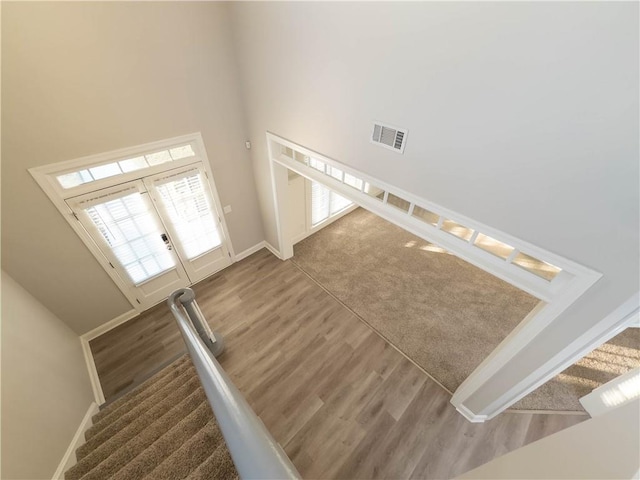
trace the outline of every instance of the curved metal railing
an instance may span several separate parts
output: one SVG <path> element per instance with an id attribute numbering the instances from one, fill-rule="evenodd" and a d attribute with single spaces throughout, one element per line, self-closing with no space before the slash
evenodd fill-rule
<path id="1" fill-rule="evenodd" d="M 220 354 L 221 338 L 214 334 L 210 337 L 210 331 L 195 300 L 193 290 L 188 288 L 175 291 L 169 297 L 167 301 L 176 320 L 210 405 L 213 411 L 239 475 L 243 479 L 300 479 L 299 474 L 281 447 L 275 440 L 235 386 L 216 359 L 210 348 Z M 200 337 L 209 338 L 211 345 L 207 342 Z"/>

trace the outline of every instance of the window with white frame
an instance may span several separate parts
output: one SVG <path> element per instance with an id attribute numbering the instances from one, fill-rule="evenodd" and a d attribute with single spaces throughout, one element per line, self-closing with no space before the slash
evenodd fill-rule
<path id="1" fill-rule="evenodd" d="M 91 166 L 85 168 L 75 169 L 71 171 L 56 175 L 56 179 L 62 188 L 69 189 L 88 183 L 122 174 L 144 169 L 165 163 L 196 156 L 191 144 L 187 144 L 167 149 L 110 162 Z"/>
<path id="2" fill-rule="evenodd" d="M 316 182 L 311 182 L 311 223 L 312 227 L 316 226 L 353 205 L 353 202 L 341 196 L 335 192 Z"/>
<path id="3" fill-rule="evenodd" d="M 200 133 L 173 138 L 35 168 L 29 170 L 44 191 L 136 309 L 144 309 L 160 301 L 175 289 L 190 285 L 230 264 L 232 260 L 231 246 L 221 212 L 221 208 Z"/>

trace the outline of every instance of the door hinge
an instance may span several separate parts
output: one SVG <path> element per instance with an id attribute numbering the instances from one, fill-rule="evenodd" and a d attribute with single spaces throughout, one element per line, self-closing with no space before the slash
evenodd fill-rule
<path id="1" fill-rule="evenodd" d="M 136 298 L 137 303 L 140 304 L 142 303 L 140 302 L 139 299 Z"/>
<path id="2" fill-rule="evenodd" d="M 218 216 L 219 223 L 221 223 L 221 218 L 222 217 Z"/>
<path id="3" fill-rule="evenodd" d="M 79 219 L 78 215 L 74 212 L 72 212 L 72 214 L 75 218 L 75 219 L 79 221 Z"/>
<path id="4" fill-rule="evenodd" d="M 115 268 L 114 265 L 110 262 L 108 262 L 111 267 L 111 268 Z"/>
<path id="5" fill-rule="evenodd" d="M 231 254 L 229 251 L 228 254 L 229 258 L 231 258 Z"/>

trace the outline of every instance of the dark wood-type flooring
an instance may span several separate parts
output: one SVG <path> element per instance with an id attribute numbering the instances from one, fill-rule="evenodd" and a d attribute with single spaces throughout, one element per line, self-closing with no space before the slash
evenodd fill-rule
<path id="1" fill-rule="evenodd" d="M 586 419 L 584 415 L 504 413 L 484 424 L 469 424 L 449 403 L 450 395 L 289 261 L 282 262 L 265 249 L 194 286 L 197 301 L 212 327 L 224 335 L 227 349 L 219 360 L 253 408 L 305 478 L 452 478 L 505 453 Z M 184 345 L 167 307 L 162 304 L 90 342 L 105 396 L 108 400 L 184 350 Z"/>

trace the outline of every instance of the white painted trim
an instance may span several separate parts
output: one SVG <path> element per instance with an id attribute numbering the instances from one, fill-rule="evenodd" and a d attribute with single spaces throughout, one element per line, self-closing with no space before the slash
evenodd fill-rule
<path id="1" fill-rule="evenodd" d="M 229 253 L 232 263 L 235 259 L 235 254 L 211 167 L 200 131 L 187 135 L 84 157 L 78 159 L 27 169 L 31 175 L 68 223 L 138 313 L 154 305 L 141 305 L 136 299 L 135 288 L 118 274 L 115 268 L 111 268 L 109 261 L 91 236 L 76 218 L 65 200 L 92 191 L 120 183 L 124 183 L 194 164 L 203 164 L 206 173 Z M 55 178 L 55 174 L 62 171 L 136 155 L 154 150 L 160 150 L 188 142 L 192 143 L 196 156 L 176 161 L 97 181 L 67 190 L 62 189 Z"/>
<path id="2" fill-rule="evenodd" d="M 291 242 L 294 246 L 301 241 L 305 239 L 311 235 L 312 233 L 313 232 L 306 231 L 294 237 L 292 237 Z"/>
<path id="3" fill-rule="evenodd" d="M 99 406 L 105 403 L 105 399 L 100 382 L 89 342 L 94 339 L 115 328 L 125 323 L 139 314 L 138 310 L 132 309 L 84 334 L 79 337 L 85 360 L 89 377 L 96 402 Z"/>
<path id="4" fill-rule="evenodd" d="M 242 260 L 264 248 L 266 248 L 266 241 L 262 241 L 257 244 L 239 253 L 235 256 L 235 261 L 238 262 Z"/>
<path id="5" fill-rule="evenodd" d="M 629 321 L 637 311 L 640 301 L 640 291 L 631 297 L 602 320 L 567 346 L 563 350 L 511 388 L 507 392 L 485 408 L 482 413 L 489 419 L 494 417 L 525 396 L 560 373 L 590 352 L 615 336 L 627 328 Z M 455 392 L 451 401 L 456 407 L 463 404 L 457 396 L 462 386 Z"/>
<path id="6" fill-rule="evenodd" d="M 283 260 L 282 256 L 279 251 L 275 247 L 265 240 L 264 242 L 264 246 L 275 256 L 280 259 Z"/>
<path id="7" fill-rule="evenodd" d="M 276 190 L 276 180 L 273 176 L 274 166 L 278 164 L 314 181 L 324 185 L 366 209 L 398 226 L 454 253 L 459 257 L 546 302 L 560 294 L 565 293 L 569 283 L 574 289 L 580 285 L 589 287 L 603 275 L 565 258 L 459 214 L 354 169 L 323 155 L 267 132 L 267 136 L 272 174 L 272 188 Z M 272 143 L 283 145 L 340 169 L 375 186 L 438 214 L 454 221 L 504 242 L 523 252 L 560 267 L 563 271 L 551 282 L 546 281 L 512 263 L 506 261 L 434 226 L 419 220 L 396 208 L 353 188 L 330 176 L 283 155 L 273 153 Z M 279 213 L 278 194 L 275 190 L 273 194 L 276 210 L 276 221 L 281 251 L 289 251 L 290 239 L 286 238 L 282 229 L 283 219 Z"/>
<path id="8" fill-rule="evenodd" d="M 279 164 L 299 174 L 324 185 L 392 223 L 453 253 L 472 264 L 537 297 L 542 301 L 481 364 L 463 383 L 453 395 L 452 402 L 457 408 L 462 409 L 467 399 L 506 365 L 538 335 L 601 278 L 602 274 L 582 265 L 452 211 L 358 171 L 323 155 L 267 132 L 270 165 L 273 173 L 274 164 Z M 440 229 L 444 217 L 510 245 L 520 251 L 557 266 L 563 270 L 553 281 L 548 282 L 530 273 Z M 385 196 L 389 192 L 435 213 L 440 216 L 437 227 L 419 220 L 396 208 L 353 188 L 307 165 L 279 153 L 275 154 L 272 144 L 285 146 L 306 156 L 313 157 L 328 165 L 334 166 L 385 191 Z M 289 246 L 280 229 L 280 212 L 277 192 L 274 192 L 277 226 L 282 249 L 287 250 Z M 494 416 L 515 402 L 517 398 L 500 405 L 496 410 L 478 412 L 473 418 Z M 274 180 L 271 187 L 278 188 Z M 527 392 L 520 392 L 523 397 Z"/>
<path id="9" fill-rule="evenodd" d="M 132 309 L 80 336 L 80 340 L 85 360 L 95 399 L 98 405 L 105 403 L 105 398 L 102 389 L 89 342 L 94 339 L 127 322 L 135 317 L 140 313 L 136 309 Z M 263 248 L 268 248 L 276 257 L 281 258 L 279 252 L 264 240 L 235 256 L 235 263 L 247 257 Z"/>
<path id="10" fill-rule="evenodd" d="M 278 244 L 281 250 L 277 250 L 267 242 L 267 247 L 274 255 L 283 260 L 286 258 L 280 253 L 288 250 L 284 247 L 285 237 L 284 232 L 285 230 L 282 219 L 279 213 L 281 209 L 281 203 L 278 198 L 278 193 L 276 173 L 275 169 L 277 168 L 273 161 L 269 161 L 269 166 L 271 181 L 272 198 L 276 223 L 277 236 Z M 267 144 L 269 159 L 272 155 L 271 146 L 271 142 L 267 140 Z M 294 250 L 292 244 L 290 250 Z M 287 188 L 288 186 L 288 175 L 287 177 Z"/>
<path id="11" fill-rule="evenodd" d="M 101 405 L 106 402 L 97 371 L 92 353 L 90 348 L 89 341 L 82 337 L 80 337 L 80 341 L 86 365 L 96 404 Z"/>
<path id="12" fill-rule="evenodd" d="M 75 453 L 80 446 L 85 443 L 84 433 L 92 426 L 92 418 L 99 410 L 98 405 L 94 402 L 92 402 L 89 407 L 70 443 L 57 468 L 51 480 L 64 480 L 64 473 L 67 471 L 77 463 L 77 459 Z"/>
<path id="13" fill-rule="evenodd" d="M 476 415 L 463 405 L 461 405 L 456 407 L 456 410 L 471 423 L 484 423 L 487 419 L 487 415 Z"/>
<path id="14" fill-rule="evenodd" d="M 96 259 L 103 269 L 128 300 L 132 307 L 138 311 L 142 311 L 142 307 L 136 301 L 136 299 L 131 290 L 130 285 L 121 278 L 115 269 L 110 267 L 109 261 L 104 255 L 102 251 L 94 241 L 90 234 L 86 231 L 80 221 L 76 220 L 72 211 L 63 198 L 57 194 L 50 181 L 50 177 L 41 174 L 35 169 L 29 169 L 29 171 L 40 186 L 44 192 L 73 230 Z"/>
<path id="15" fill-rule="evenodd" d="M 287 167 L 299 174 L 317 181 L 360 204 L 362 197 L 355 197 L 356 190 L 343 184 L 339 181 L 318 171 L 311 168 L 306 168 L 300 163 L 274 154 L 271 147 L 272 142 L 278 143 L 298 151 L 305 155 L 314 157 L 326 164 L 334 166 L 384 190 L 392 193 L 410 202 L 432 211 L 456 222 L 495 238 L 537 258 L 548 262 L 572 273 L 592 272 L 597 273 L 590 269 L 571 260 L 477 221 L 392 185 L 366 174 L 340 162 L 269 132 L 266 132 L 268 148 L 270 159 Z M 317 178 L 309 174 L 309 170 L 319 173 Z M 374 200 L 374 205 L 379 205 L 380 201 Z M 448 237 L 454 237 L 443 232 Z M 331 183 L 325 180 L 334 180 Z M 333 188 L 340 186 L 345 188 Z M 494 255 L 487 253 L 490 257 Z M 459 239 L 455 243 L 460 243 Z"/>
<path id="16" fill-rule="evenodd" d="M 58 195 L 64 198 L 75 196 L 105 187 L 114 183 L 114 177 L 95 181 L 69 189 L 62 188 L 55 178 L 58 175 L 68 172 L 137 156 L 155 151 L 165 150 L 176 146 L 194 142 L 201 136 L 200 131 L 180 136 L 162 140 L 87 156 L 28 169 L 42 187 L 41 180 L 47 183 L 49 189 L 53 190 Z M 197 161 L 200 154 L 204 154 L 204 151 L 199 151 L 200 144 L 195 145 L 195 156 L 168 163 L 174 166 L 168 166 L 167 163 L 115 176 L 121 179 L 120 184 L 143 176 L 152 175 L 168 168 L 173 168 Z"/>
<path id="17" fill-rule="evenodd" d="M 301 234 L 291 238 L 290 240 L 293 246 L 294 245 L 312 235 L 348 214 L 352 212 L 360 206 L 355 204 L 354 204 L 331 216 L 322 222 L 315 226 L 311 227 L 307 224 L 311 222 L 305 222 L 305 231 Z M 305 198 L 305 201 L 308 202 L 311 200 L 309 198 Z"/>
<path id="18" fill-rule="evenodd" d="M 121 325 L 138 315 L 138 313 L 134 308 L 97 327 L 80 336 L 88 342 Z"/>
<path id="19" fill-rule="evenodd" d="M 640 310 L 630 317 L 628 325 L 629 328 L 640 328 Z"/>
<path id="20" fill-rule="evenodd" d="M 215 181 L 210 161 L 207 154 L 203 139 L 200 132 L 198 132 L 189 135 L 193 137 L 198 148 L 199 152 L 202 158 L 207 178 L 210 185 L 210 190 L 216 206 L 222 227 L 227 246 L 232 262 L 235 262 L 235 252 L 224 212 L 222 204 Z"/>

